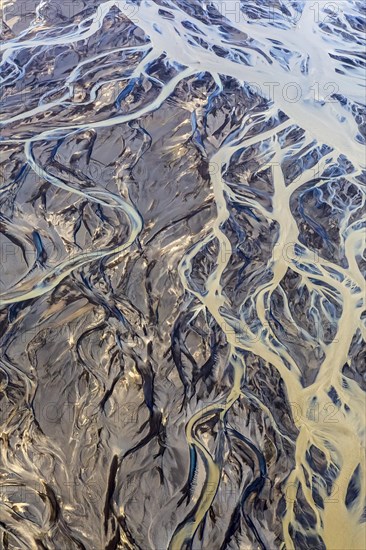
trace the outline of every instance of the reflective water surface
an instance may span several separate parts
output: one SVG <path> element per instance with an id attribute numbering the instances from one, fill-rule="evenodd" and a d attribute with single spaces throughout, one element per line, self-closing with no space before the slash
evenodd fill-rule
<path id="1" fill-rule="evenodd" d="M 166 0 L 106 1 L 4 0 L 3 9 L 1 153 L 0 392 L 0 547 L 5 549 L 170 550 L 361 550 L 366 547 L 365 420 L 365 187 L 365 6 L 359 0 L 248 0 L 244 1 Z"/>

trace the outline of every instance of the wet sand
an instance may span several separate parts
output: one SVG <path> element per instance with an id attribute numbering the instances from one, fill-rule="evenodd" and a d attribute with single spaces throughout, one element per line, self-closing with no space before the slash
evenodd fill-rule
<path id="1" fill-rule="evenodd" d="M 362 550 L 366 547 L 365 422 L 365 153 L 364 6 L 355 0 L 334 3 L 299 1 L 202 2 L 197 0 L 28 2 L 4 1 L 3 12 L 0 230 L 0 453 L 0 547 L 5 549 L 168 550 Z"/>

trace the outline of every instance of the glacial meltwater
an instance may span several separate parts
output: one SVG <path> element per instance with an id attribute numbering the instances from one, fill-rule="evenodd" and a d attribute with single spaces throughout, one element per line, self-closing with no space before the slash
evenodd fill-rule
<path id="1" fill-rule="evenodd" d="M 366 68 L 366 8 L 362 0 L 2 0 L 0 210 L 0 550 L 366 550 L 365 420 L 366 416 L 365 298 Z"/>

